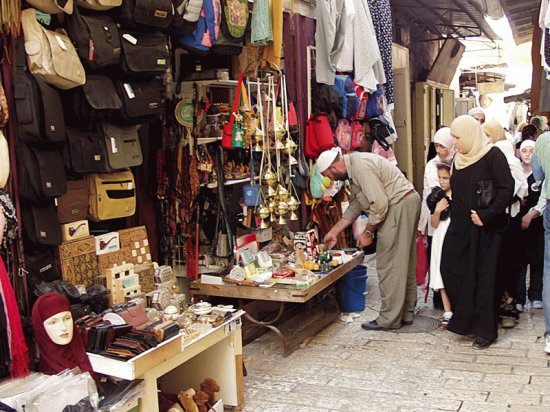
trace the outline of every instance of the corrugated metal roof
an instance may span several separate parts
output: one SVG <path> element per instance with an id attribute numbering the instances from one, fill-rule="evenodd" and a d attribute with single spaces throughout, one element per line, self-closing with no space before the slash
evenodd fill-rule
<path id="1" fill-rule="evenodd" d="M 449 36 L 458 38 L 479 37 L 485 37 L 491 40 L 498 40 L 499 38 L 487 23 L 484 17 L 487 13 L 485 0 L 390 0 L 392 8 L 408 17 L 415 26 L 425 29 L 428 34 L 424 40 L 430 40 L 443 39 Z"/>
<path id="2" fill-rule="evenodd" d="M 532 40 L 533 28 L 533 22 L 538 20 L 541 1 L 539 0 L 501 0 L 501 4 L 510 24 L 515 41 L 518 45 Z"/>

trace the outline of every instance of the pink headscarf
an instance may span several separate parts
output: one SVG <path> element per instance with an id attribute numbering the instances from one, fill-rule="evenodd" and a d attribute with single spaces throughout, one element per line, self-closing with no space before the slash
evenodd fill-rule
<path id="1" fill-rule="evenodd" d="M 433 142 L 441 145 L 448 149 L 449 153 L 446 158 L 442 159 L 438 157 L 438 161 L 450 161 L 454 157 L 455 151 L 455 139 L 451 135 L 449 127 L 443 127 L 437 131 L 433 138 Z"/>

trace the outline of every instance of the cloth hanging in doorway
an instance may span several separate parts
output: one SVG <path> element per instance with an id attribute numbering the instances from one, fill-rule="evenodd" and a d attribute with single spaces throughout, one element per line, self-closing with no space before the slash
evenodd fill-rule
<path id="1" fill-rule="evenodd" d="M 385 94 L 388 104 L 393 104 L 394 100 L 394 95 L 392 55 L 392 20 L 391 9 L 389 0 L 367 0 L 372 18 L 377 40 L 379 50 L 381 55 L 386 81 L 384 84 Z"/>
<path id="2" fill-rule="evenodd" d="M 252 12 L 251 25 L 251 44 L 254 46 L 262 46 L 266 45 L 273 40 L 273 35 L 271 17 L 269 10 L 269 0 L 255 0 L 254 4 L 254 8 Z"/>
<path id="3" fill-rule="evenodd" d="M 340 56 L 336 64 L 336 71 L 348 72 L 353 71 L 353 49 L 354 45 L 353 40 L 353 27 L 355 16 L 355 7 L 354 0 L 344 0 L 344 7 L 342 19 L 343 25 L 346 28 L 345 33 L 345 39 Z"/>
<path id="4" fill-rule="evenodd" d="M 278 66 L 281 65 L 283 38 L 283 0 L 271 0 L 270 5 L 271 9 L 271 13 L 273 36 L 273 42 L 266 47 L 263 52 L 263 59 L 271 62 Z"/>
<path id="5" fill-rule="evenodd" d="M 377 84 L 382 84 L 386 83 L 386 79 L 374 28 L 373 22 L 367 0 L 355 0 L 356 16 L 354 22 L 354 45 L 355 67 L 355 81 L 371 94 L 377 89 Z"/>

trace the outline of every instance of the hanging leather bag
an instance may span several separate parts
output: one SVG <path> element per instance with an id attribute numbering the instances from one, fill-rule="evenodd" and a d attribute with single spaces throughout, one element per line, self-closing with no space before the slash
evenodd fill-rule
<path id="1" fill-rule="evenodd" d="M 122 127 L 107 123 L 103 123 L 101 127 L 106 148 L 110 168 L 114 170 L 138 166 L 143 163 L 143 159 L 138 130 L 136 126 Z"/>
<path id="2" fill-rule="evenodd" d="M 47 14 L 54 14 L 62 12 L 68 14 L 72 14 L 74 5 L 72 0 L 27 0 L 28 3 L 35 8 L 40 11 Z"/>
<path id="3" fill-rule="evenodd" d="M 99 69 L 120 64 L 121 50 L 120 39 L 117 27 L 113 19 L 107 15 L 81 15 L 76 6 L 73 15 L 68 18 L 68 29 L 70 37 L 82 62 L 90 69 Z"/>
<path id="4" fill-rule="evenodd" d="M 173 8 L 171 0 L 124 0 L 119 10 L 119 19 L 125 26 L 143 29 L 164 29 L 168 28 L 172 20 Z"/>
<path id="5" fill-rule="evenodd" d="M 100 11 L 107 10 L 120 6 L 122 4 L 122 0 L 76 0 L 78 6 L 88 9 Z"/>
<path id="6" fill-rule="evenodd" d="M 67 185 L 66 176 L 61 155 L 59 151 L 43 150 L 29 146 L 23 143 L 19 143 L 16 148 L 19 188 L 19 194 L 24 199 L 37 202 L 56 197 L 57 197 L 67 192 Z"/>
<path id="7" fill-rule="evenodd" d="M 89 189 L 87 179 L 81 179 L 79 180 L 69 180 L 67 183 L 67 193 L 61 196 L 57 199 L 58 207 L 58 215 L 60 223 L 64 224 L 86 219 L 89 199 Z"/>
<path id="8" fill-rule="evenodd" d="M 65 124 L 63 112 L 63 106 L 58 91 L 41 80 L 31 75 L 27 70 L 25 63 L 24 43 L 20 40 L 17 44 L 16 55 L 16 75 L 14 79 L 14 92 L 15 110 L 18 126 L 18 136 L 20 140 L 31 144 L 51 146 L 52 143 L 62 143 L 65 139 Z"/>
<path id="9" fill-rule="evenodd" d="M 86 84 L 81 87 L 71 90 L 71 94 L 70 98 L 65 106 L 67 113 L 66 119 L 71 120 L 72 125 L 77 127 L 85 125 L 90 128 L 93 124 L 109 120 L 115 112 L 119 111 L 122 107 L 122 102 L 116 90 L 113 82 L 109 77 L 101 75 L 88 75 Z"/>
<path id="10" fill-rule="evenodd" d="M 174 11 L 169 29 L 170 34 L 174 35 L 183 36 L 191 34 L 195 30 L 203 5 L 203 0 L 172 0 Z"/>
<path id="11" fill-rule="evenodd" d="M 56 246 L 60 244 L 62 240 L 60 222 L 59 222 L 55 205 L 53 201 L 37 204 L 24 204 L 21 211 L 22 215 L 23 232 L 25 241 L 36 247 L 52 246 Z"/>
<path id="12" fill-rule="evenodd" d="M 31 73 L 45 82 L 61 89 L 69 89 L 84 84 L 86 80 L 85 72 L 72 43 L 64 32 L 55 32 L 48 30 L 39 23 L 36 18 L 36 11 L 31 8 L 23 10 L 21 17 L 21 22 L 23 28 L 28 67 Z"/>
<path id="13" fill-rule="evenodd" d="M 117 91 L 123 104 L 121 110 L 118 111 L 117 120 L 124 124 L 135 124 L 144 123 L 153 120 L 159 116 L 164 112 L 164 86 L 162 80 L 157 78 L 146 81 L 127 81 L 117 80 L 116 85 Z"/>
<path id="14" fill-rule="evenodd" d="M 90 191 L 89 206 L 89 218 L 95 221 L 100 221 L 131 216 L 135 213 L 136 204 L 134 176 L 130 170 L 126 170 L 113 173 L 99 174 L 92 174 L 88 176 L 89 187 Z"/>
<path id="15" fill-rule="evenodd" d="M 83 173 L 106 172 L 110 171 L 105 143 L 101 133 L 95 130 L 86 131 L 68 128 L 67 132 L 68 148 L 71 170 L 77 173 Z"/>
<path id="16" fill-rule="evenodd" d="M 170 56 L 166 36 L 159 32 L 147 33 L 130 32 L 125 30 L 120 30 L 122 50 L 123 50 L 122 63 L 121 67 L 124 72 L 129 75 L 144 76 L 152 76 L 165 72 L 170 64 Z"/>

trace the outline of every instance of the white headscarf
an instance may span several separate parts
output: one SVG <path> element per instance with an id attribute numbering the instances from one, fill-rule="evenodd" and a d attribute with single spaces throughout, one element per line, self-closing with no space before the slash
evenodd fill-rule
<path id="1" fill-rule="evenodd" d="M 438 156 L 438 161 L 450 161 L 453 157 L 455 153 L 455 139 L 451 135 L 451 129 L 448 127 L 443 127 L 438 130 L 435 134 L 433 138 L 433 142 L 441 145 L 448 149 L 449 153 L 447 157 L 443 159 Z"/>
<path id="2" fill-rule="evenodd" d="M 451 124 L 450 129 L 453 136 L 460 139 L 462 145 L 467 153 L 461 153 L 457 151 L 454 161 L 454 169 L 459 170 L 465 168 L 475 163 L 487 154 L 493 146 L 485 134 L 479 122 L 474 118 L 469 115 L 463 115 L 456 118 Z"/>
<path id="3" fill-rule="evenodd" d="M 472 116 L 472 117 L 477 114 L 481 114 L 481 115 L 485 116 L 485 113 L 483 109 L 479 107 L 474 107 L 476 108 L 472 108 L 468 113 L 468 116 Z"/>

